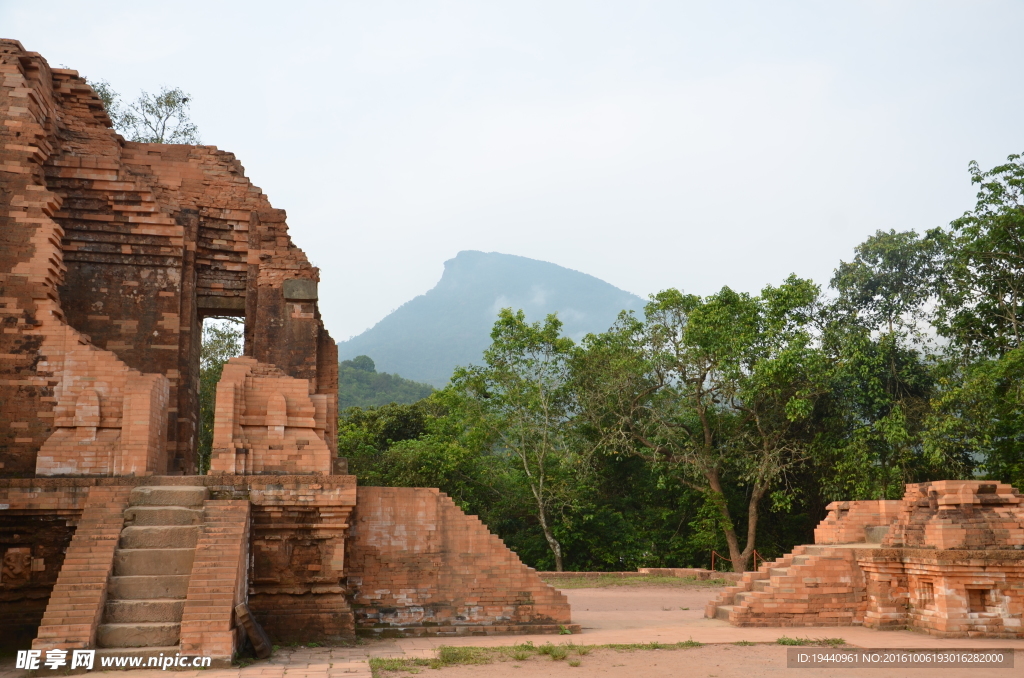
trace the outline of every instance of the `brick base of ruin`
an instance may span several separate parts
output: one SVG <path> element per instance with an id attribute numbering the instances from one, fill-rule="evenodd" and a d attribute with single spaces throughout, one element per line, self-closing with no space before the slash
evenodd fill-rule
<path id="1" fill-rule="evenodd" d="M 0 636 L 37 649 L 96 647 L 117 545 L 125 523 L 124 512 L 133 487 L 205 486 L 208 490 L 180 625 L 180 650 L 227 659 L 236 654 L 243 639 L 233 617 L 234 605 L 246 599 L 253 614 L 275 642 L 332 642 L 360 635 L 407 636 L 575 631 L 566 597 L 545 583 L 475 517 L 466 515 L 446 496 L 436 490 L 412 488 L 356 488 L 355 476 L 243 476 L 225 474 L 204 476 L 0 479 L 0 521 L 6 528 L 0 541 L 17 540 L 27 566 L 14 573 L 5 568 L 0 606 Z M 51 544 L 65 544 L 66 554 Z"/>

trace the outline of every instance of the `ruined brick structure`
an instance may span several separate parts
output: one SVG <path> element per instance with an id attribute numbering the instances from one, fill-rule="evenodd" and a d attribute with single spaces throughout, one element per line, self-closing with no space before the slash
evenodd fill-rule
<path id="1" fill-rule="evenodd" d="M 742 580 L 708 605 L 706 614 L 742 626 L 831 626 L 862 625 L 874 628 L 913 628 L 941 637 L 979 637 L 1024 638 L 1024 503 L 1016 488 L 992 481 L 941 481 L 907 485 L 903 501 L 832 502 L 828 516 L 815 531 L 815 545 L 798 546 L 793 552 L 744 576 Z"/>
<path id="2" fill-rule="evenodd" d="M 277 640 L 338 639 L 362 631 L 391 634 L 555 630 L 571 621 L 565 598 L 545 585 L 476 520 L 430 490 L 359 490 L 367 505 L 361 510 L 354 480 L 336 457 L 337 351 L 318 314 L 318 271 L 289 238 L 285 217 L 246 177 L 236 157 L 214 147 L 131 143 L 116 134 L 96 93 L 75 70 L 56 69 L 14 40 L 0 40 L 0 462 L 0 637 L 19 646 L 137 648 L 142 652 L 176 650 L 230 657 L 242 639 L 232 611 L 242 601 Z M 201 321 L 212 315 L 245 319 L 245 355 L 226 364 L 217 391 L 210 475 L 196 476 Z"/>

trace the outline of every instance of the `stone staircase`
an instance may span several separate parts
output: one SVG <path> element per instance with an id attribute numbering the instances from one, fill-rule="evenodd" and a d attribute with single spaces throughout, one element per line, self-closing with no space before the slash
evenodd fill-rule
<path id="1" fill-rule="evenodd" d="M 207 488 L 199 486 L 150 486 L 136 488 L 131 491 L 108 585 L 107 600 L 102 621 L 97 630 L 97 648 L 107 648 L 97 653 L 138 654 L 172 654 L 179 649 L 182 615 L 200 529 L 204 516 L 203 505 L 209 495 Z"/>
<path id="2" fill-rule="evenodd" d="M 757 571 L 745 573 L 737 585 L 728 588 L 706 606 L 705 617 L 724 620 L 739 626 L 840 626 L 861 624 L 866 606 L 866 592 L 863 575 L 853 560 L 853 549 L 805 545 L 796 547 L 794 551 L 772 562 L 762 564 Z"/>

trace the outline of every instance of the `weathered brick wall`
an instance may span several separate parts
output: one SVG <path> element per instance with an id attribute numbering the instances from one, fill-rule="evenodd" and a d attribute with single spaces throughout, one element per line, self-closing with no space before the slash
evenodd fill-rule
<path id="1" fill-rule="evenodd" d="M 292 378 L 272 366 L 264 365 L 251 358 L 233 358 L 225 365 L 217 390 L 213 444 L 210 469 L 211 473 L 301 473 L 306 472 L 331 473 L 333 453 L 327 437 L 329 410 L 328 395 L 311 394 L 312 386 L 308 380 Z"/>
<path id="2" fill-rule="evenodd" d="M 883 551 L 862 559 L 860 565 L 867 575 L 868 611 L 865 617 L 865 626 L 881 629 L 911 627 L 942 637 L 985 637 L 1024 638 L 1024 553 L 997 550 L 981 551 L 939 551 L 927 549 L 900 549 L 898 559 Z M 973 602 L 971 592 L 976 592 Z"/>
<path id="3" fill-rule="evenodd" d="M 243 500 L 206 500 L 204 507 L 204 518 L 196 549 L 180 627 L 181 653 L 231 659 L 240 647 L 244 631 L 234 623 L 234 606 L 245 601 L 248 591 L 248 560 L 250 503 Z"/>
<path id="4" fill-rule="evenodd" d="M 356 486 L 354 476 L 306 476 L 281 479 L 250 478 L 250 496 L 253 506 L 251 547 L 253 568 L 249 602 L 250 610 L 273 640 L 281 642 L 335 641 L 352 637 L 354 633 L 353 617 L 343 580 L 345 567 L 345 540 L 349 525 L 349 517 L 356 502 Z"/>
<path id="5" fill-rule="evenodd" d="M 566 597 L 545 583 L 474 516 L 467 516 L 444 494 L 435 489 L 360 487 L 347 552 L 348 583 L 352 589 L 357 631 L 385 633 L 389 630 L 414 633 L 434 627 L 474 627 L 482 631 L 491 625 L 509 631 L 532 625 L 571 623 L 570 610 Z"/>
<path id="6" fill-rule="evenodd" d="M 62 567 L 67 549 L 80 519 L 89 493 L 89 486 L 81 486 L 71 479 L 13 480 L 0 480 L 0 558 L 21 560 L 21 568 L 5 568 L 0 573 L 0 648 L 23 649 L 30 646 L 45 612 L 47 603 Z"/>
<path id="7" fill-rule="evenodd" d="M 865 527 L 887 526 L 900 515 L 902 502 L 898 500 L 834 501 L 827 506 L 828 516 L 814 529 L 814 544 L 840 544 L 865 542 Z"/>
<path id="8" fill-rule="evenodd" d="M 0 573 L 0 649 L 24 649 L 30 646 L 45 611 L 48 600 L 61 568 L 66 550 L 74 533 L 75 517 L 31 511 L 0 510 L 0 559 L 3 563 Z"/>
<path id="9" fill-rule="evenodd" d="M 1019 492 L 1010 485 L 991 481 L 937 481 L 917 484 L 908 484 L 898 518 L 883 543 L 888 546 L 929 547 L 940 549 L 1024 549 L 1024 509 Z"/>
<path id="10" fill-rule="evenodd" d="M 24 51 L 19 43 L 0 40 L 0 165 L 0 357 L 0 475 L 28 475 L 35 471 L 35 453 L 49 434 L 52 422 L 54 371 L 39 364 L 43 338 L 35 331 L 56 308 L 57 290 L 65 271 L 59 247 L 63 231 L 53 219 L 62 197 L 46 189 L 42 166 L 51 133 L 53 112 L 56 108 L 51 84 L 53 76 L 44 60 Z"/>
<path id="11" fill-rule="evenodd" d="M 32 644 L 33 649 L 81 649 L 95 646 L 96 631 L 102 617 L 109 577 L 113 567 L 113 558 L 123 524 L 123 513 L 127 505 L 131 487 L 91 487 L 80 522 L 67 552 L 36 637 Z"/>

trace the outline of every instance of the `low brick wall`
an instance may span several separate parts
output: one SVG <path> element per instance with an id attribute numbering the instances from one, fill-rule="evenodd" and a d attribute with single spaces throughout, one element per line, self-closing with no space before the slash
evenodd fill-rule
<path id="1" fill-rule="evenodd" d="M 245 601 L 248 585 L 248 556 L 250 504 L 243 500 L 206 500 L 204 507 L 204 519 L 197 544 L 182 617 L 180 636 L 182 654 L 201 654 L 221 659 L 232 659 L 243 640 L 241 627 L 236 627 L 234 620 L 234 606 Z"/>
<path id="2" fill-rule="evenodd" d="M 435 489 L 359 487 L 346 558 L 348 582 L 352 590 L 357 634 L 394 636 L 412 635 L 558 632 L 560 626 L 571 626 L 570 607 L 565 596 L 544 582 L 475 517 L 464 514 L 449 497 Z"/>
<path id="3" fill-rule="evenodd" d="M 106 600 L 108 579 L 113 567 L 113 558 L 123 524 L 123 513 L 127 505 L 131 487 L 93 487 L 88 494 L 81 520 L 69 547 L 36 637 L 32 644 L 33 649 L 83 649 L 95 646 L 96 633 Z"/>

